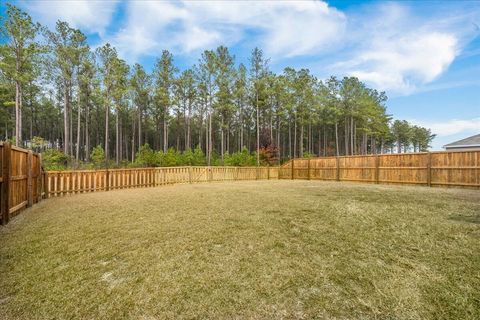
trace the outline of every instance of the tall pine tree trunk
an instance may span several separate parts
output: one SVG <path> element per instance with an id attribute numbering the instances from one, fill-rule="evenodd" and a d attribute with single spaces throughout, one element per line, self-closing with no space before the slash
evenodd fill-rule
<path id="1" fill-rule="evenodd" d="M 354 139 L 355 135 L 354 128 L 354 122 L 353 117 L 350 117 L 350 151 L 351 155 L 354 155 L 356 152 L 355 147 L 355 143 Z"/>
<path id="2" fill-rule="evenodd" d="M 138 110 L 138 150 L 142 144 L 142 109 L 139 105 Z M 134 152 L 134 150 L 131 151 Z"/>
<path id="3" fill-rule="evenodd" d="M 226 135 L 226 152 L 230 154 L 230 125 L 228 122 L 227 126 Z"/>
<path id="4" fill-rule="evenodd" d="M 70 140 L 70 128 L 69 123 L 70 125 L 69 108 L 70 110 L 69 101 L 69 94 L 68 81 L 65 81 L 64 86 L 64 153 L 68 155 L 70 154 L 70 148 L 69 144 Z"/>
<path id="5" fill-rule="evenodd" d="M 281 136 L 281 131 L 280 120 L 277 120 L 277 131 L 276 133 L 277 137 L 277 141 L 276 145 L 277 149 L 278 165 L 280 165 L 281 157 L 281 144 L 280 146 L 281 141 L 280 141 L 281 139 L 280 134 Z"/>
<path id="6" fill-rule="evenodd" d="M 21 84 L 18 80 L 14 83 L 16 84 L 15 107 L 15 142 L 16 146 L 21 146 L 22 140 L 22 89 Z"/>
<path id="7" fill-rule="evenodd" d="M 304 150 L 304 126 L 302 123 L 300 130 L 300 135 L 299 152 L 299 157 L 302 158 L 303 158 Z"/>
<path id="8" fill-rule="evenodd" d="M 327 135 L 326 126 L 324 126 L 323 131 L 323 155 L 326 156 L 327 156 Z"/>
<path id="9" fill-rule="evenodd" d="M 321 132 L 321 127 L 319 127 L 318 130 L 318 155 L 320 158 L 321 154 L 321 147 L 322 141 L 321 137 L 322 139 Z"/>
<path id="10" fill-rule="evenodd" d="M 258 97 L 258 93 L 256 93 L 256 132 L 257 150 L 257 156 L 256 154 L 257 162 L 257 166 L 259 166 L 260 162 L 260 139 L 259 119 L 259 107 L 258 103 L 259 103 Z"/>
<path id="11" fill-rule="evenodd" d="M 73 150 L 73 113 L 70 105 L 69 118 L 69 122 L 70 120 L 69 126 L 70 130 L 69 135 L 70 139 L 69 144 L 69 153 L 72 157 L 74 155 Z M 73 95 L 71 90 L 73 89 L 70 86 L 70 91 L 69 96 L 72 97 Z"/>
<path id="12" fill-rule="evenodd" d="M 244 146 L 244 129 L 243 116 L 243 112 L 242 103 L 240 106 L 240 151 Z"/>
<path id="13" fill-rule="evenodd" d="M 168 130 L 167 125 L 166 114 L 164 114 L 163 123 L 163 149 L 164 153 L 166 153 L 168 148 L 168 139 L 167 132 Z"/>
<path id="14" fill-rule="evenodd" d="M 224 164 L 224 120 L 222 115 L 221 124 L 221 162 L 223 166 Z"/>
<path id="15" fill-rule="evenodd" d="M 339 156 L 339 147 L 338 130 L 338 121 L 336 121 L 335 124 L 335 142 L 336 156 Z"/>
<path id="16" fill-rule="evenodd" d="M 292 157 L 292 138 L 291 127 L 291 123 L 289 120 L 288 124 L 289 146 L 289 159 L 293 158 Z"/>
<path id="17" fill-rule="evenodd" d="M 270 125 L 269 123 L 270 129 L 270 144 L 273 144 L 273 123 L 272 116 L 270 116 Z"/>
<path id="18" fill-rule="evenodd" d="M 135 134 L 136 130 L 135 126 L 136 120 L 135 122 L 135 117 L 132 117 L 132 130 L 131 147 L 131 158 L 132 164 L 135 160 Z"/>
<path id="19" fill-rule="evenodd" d="M 294 125 L 294 129 L 293 146 L 293 157 L 294 159 L 297 155 L 297 123 L 296 114 L 295 116 Z"/>
<path id="20" fill-rule="evenodd" d="M 120 129 L 119 124 L 120 126 L 119 119 L 119 111 L 117 106 L 116 110 L 115 123 L 115 132 L 116 138 L 115 143 L 116 141 L 115 151 L 116 165 L 118 166 L 120 162 Z"/>
<path id="21" fill-rule="evenodd" d="M 124 129 L 122 123 L 123 123 L 121 118 L 120 116 L 119 123 L 119 161 L 122 162 L 124 158 L 123 152 L 123 148 L 124 134 L 123 135 Z"/>
<path id="22" fill-rule="evenodd" d="M 109 96 L 107 92 L 106 102 L 105 119 L 105 160 L 107 168 L 108 168 L 109 152 L 109 132 L 108 128 L 109 120 L 109 107 L 110 109 L 109 102 Z"/>
<path id="23" fill-rule="evenodd" d="M 212 115 L 213 114 L 209 113 L 208 118 L 208 156 L 208 164 L 210 167 L 211 163 L 212 143 Z"/>
<path id="24" fill-rule="evenodd" d="M 190 126 L 191 120 L 190 121 L 192 109 L 191 104 L 191 103 L 189 100 L 189 109 L 188 113 L 186 127 L 187 125 L 187 140 L 186 145 L 187 143 L 187 149 L 192 149 L 191 136 L 191 124 Z"/>
<path id="25" fill-rule="evenodd" d="M 85 158 L 87 162 L 90 160 L 90 149 L 89 122 L 90 118 L 89 117 L 89 109 L 88 99 L 87 101 L 86 107 L 85 124 Z"/>
<path id="26" fill-rule="evenodd" d="M 80 89 L 77 96 L 77 130 L 76 149 L 76 160 L 77 168 L 79 163 L 80 150 L 81 122 L 81 102 Z"/>

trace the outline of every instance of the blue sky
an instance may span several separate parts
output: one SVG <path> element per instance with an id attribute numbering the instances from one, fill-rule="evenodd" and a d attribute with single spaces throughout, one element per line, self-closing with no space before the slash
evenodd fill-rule
<path id="1" fill-rule="evenodd" d="M 480 1 L 403 1 L 399 2 L 359 1 L 259 1 L 255 2 L 243 1 L 122 1 L 44 1 L 15 2 L 37 21 L 52 28 L 57 20 L 65 20 L 88 35 L 90 46 L 95 47 L 110 41 L 117 49 L 121 57 L 130 63 L 139 62 L 149 70 L 163 49 L 168 49 L 174 54 L 177 65 L 184 68 L 196 63 L 202 51 L 221 45 L 228 45 L 238 62 L 247 63 L 250 52 L 255 46 L 261 47 L 270 59 L 270 68 L 279 73 L 287 66 L 308 68 L 321 79 L 331 76 L 357 76 L 370 86 L 388 92 L 388 112 L 398 118 L 429 127 L 438 135 L 433 144 L 435 150 L 447 143 L 480 132 Z"/>

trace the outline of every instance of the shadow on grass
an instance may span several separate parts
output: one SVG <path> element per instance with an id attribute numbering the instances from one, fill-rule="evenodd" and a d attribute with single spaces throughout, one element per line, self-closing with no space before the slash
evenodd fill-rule
<path id="1" fill-rule="evenodd" d="M 461 215 L 457 215 L 449 217 L 450 220 L 454 220 L 455 221 L 469 223 L 480 224 L 480 215 L 467 216 Z"/>

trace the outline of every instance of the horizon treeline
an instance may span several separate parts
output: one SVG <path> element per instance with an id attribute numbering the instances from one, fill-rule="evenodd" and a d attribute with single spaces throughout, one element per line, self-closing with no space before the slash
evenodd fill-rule
<path id="1" fill-rule="evenodd" d="M 29 15 L 13 5 L 7 4 L 6 15 L 1 22 L 2 43 L 0 49 L 0 140 L 9 140 L 19 146 L 34 148 L 39 150 L 58 149 L 75 163 L 91 162 L 92 151 L 117 165 L 128 162 L 132 163 L 147 150 L 166 156 L 170 152 L 181 156 L 190 152 L 204 158 L 207 165 L 224 164 L 236 153 L 240 158 L 249 155 L 249 164 L 276 163 L 295 157 L 370 154 L 393 152 L 426 151 L 434 136 L 429 129 L 412 125 L 403 120 L 394 120 L 386 111 L 387 94 L 370 88 L 354 77 L 318 79 L 307 69 L 286 68 L 279 75 L 269 70 L 269 61 L 260 48 L 254 48 L 248 61 L 238 63 L 227 47 L 223 46 L 202 52 L 197 64 L 182 70 L 176 66 L 173 54 L 165 49 L 158 58 L 151 73 L 138 63 L 131 65 L 119 57 L 117 50 L 108 43 L 92 51 L 84 33 L 59 20 L 54 30 L 50 30 L 33 21 Z"/>

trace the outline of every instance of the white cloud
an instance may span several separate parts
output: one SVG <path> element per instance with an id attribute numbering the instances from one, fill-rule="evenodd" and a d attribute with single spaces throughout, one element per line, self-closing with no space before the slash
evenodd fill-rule
<path id="1" fill-rule="evenodd" d="M 432 133 L 436 134 L 436 136 L 432 143 L 432 150 L 443 150 L 443 146 L 449 143 L 480 133 L 480 117 L 476 118 L 468 119 L 453 119 L 444 121 L 414 120 L 408 120 L 410 123 L 432 129 Z"/>
<path id="2" fill-rule="evenodd" d="M 435 16 L 416 18 L 407 7 L 396 4 L 382 5 L 366 15 L 362 15 L 355 19 L 356 24 L 349 26 L 352 33 L 348 40 L 353 45 L 350 54 L 342 61 L 334 64 L 330 70 L 356 76 L 380 89 L 399 94 L 408 94 L 414 92 L 421 86 L 432 82 L 444 73 L 459 54 L 466 43 L 475 36 L 473 25 L 468 24 L 469 18 L 456 15 L 451 15 L 455 18 L 447 18 Z"/>
<path id="3" fill-rule="evenodd" d="M 476 134 L 480 133 L 480 116 L 479 118 L 465 119 L 455 119 L 444 121 L 431 121 L 409 120 L 412 124 L 420 125 L 424 127 L 429 128 L 439 137 L 446 137 L 462 133 L 466 133 L 465 138 L 468 133 Z"/>
<path id="4" fill-rule="evenodd" d="M 257 45 L 266 49 L 267 54 L 274 54 L 280 57 L 288 57 L 318 53 L 328 49 L 341 38 L 346 26 L 346 18 L 341 12 L 320 1 L 283 1 L 277 2 L 261 1 L 257 2 L 243 1 L 184 1 L 180 2 L 160 1 L 130 1 L 127 6 L 127 19 L 121 30 L 109 39 L 127 59 L 134 60 L 143 55 L 157 56 L 163 48 L 187 54 L 200 50 L 210 49 L 218 45 L 233 45 L 247 38 L 252 47 Z"/>
<path id="5" fill-rule="evenodd" d="M 282 4 L 278 10 L 272 10 L 273 15 L 265 20 L 265 26 L 266 32 L 264 39 L 267 51 L 273 54 L 280 54 L 288 57 L 311 54 L 322 53 L 340 44 L 343 40 L 346 27 L 346 18 L 344 14 L 336 10 L 331 8 L 325 3 L 316 1 L 318 2 L 300 2 L 289 5 Z"/>
<path id="6" fill-rule="evenodd" d="M 415 33 L 411 33 L 388 40 L 384 39 L 374 41 L 370 49 L 360 53 L 358 58 L 355 59 L 350 72 L 351 74 L 371 83 L 382 89 L 391 89 L 405 93 L 411 92 L 415 89 L 417 84 L 424 84 L 432 81 L 444 72 L 453 61 L 458 53 L 458 41 L 455 35 L 446 33 L 427 32 L 423 34 Z"/>
<path id="7" fill-rule="evenodd" d="M 42 1 L 33 1 L 25 2 L 24 5 L 28 11 L 36 20 L 50 28 L 54 28 L 55 24 L 58 20 L 66 21 L 72 26 L 80 29 L 85 32 L 103 34 L 110 23 L 118 2 L 113 0 L 108 1 L 78 0 L 73 1 L 47 0 Z"/>

